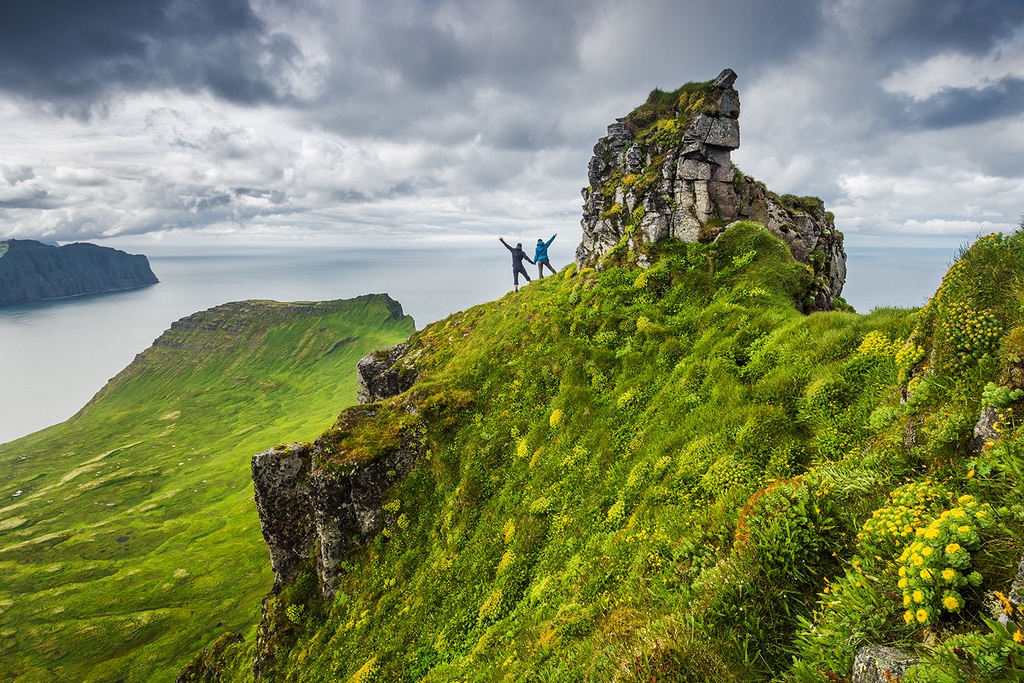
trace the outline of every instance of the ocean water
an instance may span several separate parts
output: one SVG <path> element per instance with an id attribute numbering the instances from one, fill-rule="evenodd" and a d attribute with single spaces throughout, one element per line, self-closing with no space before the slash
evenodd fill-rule
<path id="1" fill-rule="evenodd" d="M 894 307 L 907 308 L 923 306 L 938 288 L 944 275 L 956 257 L 957 248 L 899 248 L 847 247 L 847 280 L 842 295 L 859 313 L 867 313 L 877 307 Z"/>
<path id="2" fill-rule="evenodd" d="M 495 299 L 511 289 L 509 258 L 504 249 L 497 245 L 405 249 L 170 247 L 155 246 L 145 249 L 160 283 L 143 289 L 0 308 L 0 444 L 67 419 L 80 409 L 98 390 L 177 319 L 232 300 L 259 299 L 282 301 L 311 301 L 349 298 L 367 293 L 389 293 L 415 320 L 418 328 L 479 303 Z M 843 296 L 861 313 L 879 306 L 919 307 L 935 291 L 955 253 L 947 249 L 900 249 L 848 248 L 848 281 Z M 552 263 L 559 267 L 572 259 L 575 244 L 554 242 L 551 251 Z"/>

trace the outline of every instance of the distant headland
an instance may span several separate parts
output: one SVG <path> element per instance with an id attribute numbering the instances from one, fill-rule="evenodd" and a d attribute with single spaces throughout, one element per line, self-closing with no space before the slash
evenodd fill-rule
<path id="1" fill-rule="evenodd" d="M 75 243 L 57 247 L 33 240 L 10 239 L 0 242 L 0 306 L 69 297 L 95 293 L 133 289 L 159 282 L 144 255 L 133 255 L 116 249 L 85 243 Z"/>

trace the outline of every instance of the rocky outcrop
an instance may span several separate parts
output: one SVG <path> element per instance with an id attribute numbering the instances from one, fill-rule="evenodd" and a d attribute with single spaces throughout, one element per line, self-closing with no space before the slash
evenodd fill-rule
<path id="1" fill-rule="evenodd" d="M 158 283 L 145 255 L 131 255 L 119 250 L 85 243 L 78 243 L 55 247 L 35 241 L 11 239 L 0 243 L 0 305 L 5 305 L 69 297 L 94 293 L 132 289 Z"/>
<path id="2" fill-rule="evenodd" d="M 377 350 L 361 359 L 357 364 L 357 401 L 361 404 L 374 403 L 399 394 L 411 387 L 416 378 L 416 372 L 412 367 L 398 363 L 408 351 L 408 344 L 401 343 L 391 347 Z"/>
<path id="3" fill-rule="evenodd" d="M 608 135 L 597 142 L 588 169 L 589 186 L 583 189 L 583 237 L 575 255 L 578 267 L 597 265 L 599 258 L 627 239 L 630 250 L 666 238 L 689 242 L 713 240 L 726 226 L 738 220 L 756 220 L 788 244 L 794 257 L 810 266 L 814 274 L 811 310 L 827 310 L 843 288 L 846 272 L 842 234 L 835 229 L 833 217 L 817 198 L 779 197 L 733 167 L 730 155 L 740 144 L 740 98 L 733 86 L 737 75 L 727 68 L 712 82 L 685 86 L 675 93 L 653 92 L 647 104 L 608 127 Z M 637 254 L 637 265 L 647 266 L 645 255 Z"/>
<path id="4" fill-rule="evenodd" d="M 409 430 L 380 457 L 354 462 L 332 462 L 334 447 L 326 436 L 312 443 L 284 445 L 258 454 L 251 459 L 256 505 L 263 535 L 269 549 L 276 587 L 289 582 L 314 558 L 323 596 L 329 598 L 333 596 L 342 561 L 355 548 L 364 543 L 384 527 L 390 514 L 381 507 L 389 489 L 408 474 L 425 449 L 420 436 L 415 430 Z M 343 416 L 356 421 L 372 418 L 377 414 L 373 407 L 350 408 Z"/>
<path id="5" fill-rule="evenodd" d="M 852 676 L 853 683 L 891 683 L 903 677 L 907 672 L 917 661 L 913 656 L 899 649 L 885 646 L 868 646 L 860 649 L 855 658 Z"/>

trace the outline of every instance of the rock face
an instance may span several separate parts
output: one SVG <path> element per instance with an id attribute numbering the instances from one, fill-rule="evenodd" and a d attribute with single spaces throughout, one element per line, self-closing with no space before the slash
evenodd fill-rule
<path id="1" fill-rule="evenodd" d="M 869 646 L 860 649 L 855 658 L 852 677 L 853 683 L 889 683 L 903 677 L 911 666 L 916 664 L 917 660 L 905 652 L 895 648 L 883 646 Z"/>
<path id="2" fill-rule="evenodd" d="M 61 298 L 94 293 L 132 289 L 158 283 L 145 255 L 131 255 L 115 249 L 84 243 L 78 243 L 55 247 L 31 240 L 12 240 L 0 243 L 0 305 L 5 305 Z"/>
<path id="3" fill-rule="evenodd" d="M 334 582 L 341 572 L 340 565 L 350 551 L 363 543 L 382 529 L 390 514 L 381 508 L 388 490 L 411 471 L 413 464 L 423 455 L 424 447 L 416 434 L 404 434 L 400 444 L 379 458 L 348 465 L 328 465 L 325 449 L 328 445 L 322 438 L 311 444 L 294 444 L 265 451 L 253 457 L 252 466 L 256 505 L 264 538 L 269 548 L 276 587 L 292 581 L 313 554 L 323 595 L 329 599 L 335 592 Z M 371 406 L 347 410 L 348 417 L 356 419 L 373 417 L 376 413 Z"/>
<path id="4" fill-rule="evenodd" d="M 575 255 L 578 267 L 598 265 L 598 260 L 627 238 L 630 249 L 666 238 L 689 242 L 713 240 L 728 224 L 738 220 L 756 220 L 788 244 L 795 258 L 811 266 L 814 274 L 812 310 L 829 310 L 832 300 L 841 293 L 846 274 L 842 234 L 835 229 L 833 218 L 819 199 L 775 195 L 758 182 L 739 173 L 732 165 L 730 152 L 740 146 L 739 95 L 733 86 L 737 74 L 727 68 L 713 82 L 686 85 L 674 94 L 654 91 L 646 104 L 608 127 L 608 135 L 597 142 L 588 169 L 589 186 L 583 190 L 583 237 Z M 644 254 L 637 254 L 637 265 L 647 266 Z"/>
<path id="5" fill-rule="evenodd" d="M 402 343 L 391 347 L 378 350 L 362 358 L 357 365 L 357 399 L 360 404 L 374 403 L 404 392 L 414 383 L 416 375 L 415 371 L 397 363 L 407 352 L 409 345 Z"/>

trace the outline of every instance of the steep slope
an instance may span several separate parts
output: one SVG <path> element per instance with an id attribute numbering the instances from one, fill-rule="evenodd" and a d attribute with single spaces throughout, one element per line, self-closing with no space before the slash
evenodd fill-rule
<path id="1" fill-rule="evenodd" d="M 119 250 L 86 243 L 76 243 L 57 247 L 30 240 L 11 239 L 0 243 L 0 305 L 12 304 L 75 296 L 86 294 L 138 288 L 158 282 L 145 255 L 131 255 Z"/>
<path id="2" fill-rule="evenodd" d="M 802 315 L 797 305 L 811 285 L 807 270 L 779 240 L 758 224 L 738 223 L 707 245 L 664 243 L 652 253 L 651 269 L 566 270 L 519 293 L 451 317 L 415 334 L 397 364 L 419 378 L 406 392 L 347 412 L 314 443 L 278 451 L 304 457 L 309 478 L 339 487 L 404 450 L 417 456 L 408 476 L 385 490 L 375 514 L 381 520 L 338 562 L 315 536 L 289 579 L 283 575 L 266 601 L 258 639 L 242 643 L 224 641 L 196 659 L 180 680 L 253 680 L 252 663 L 264 681 L 321 681 L 837 680 L 849 677 L 858 647 L 891 643 L 938 662 L 909 675 L 921 680 L 944 665 L 953 680 L 1014 674 L 1024 654 L 1011 614 L 1005 627 L 985 625 L 994 590 L 1008 596 L 1021 551 L 1020 436 L 1010 408 L 1022 398 L 1024 235 L 986 237 L 955 264 L 939 292 L 926 309 Z M 979 446 L 972 431 L 984 404 L 995 418 L 981 421 Z M 332 507 L 313 501 L 313 517 L 325 519 Z M 926 540 L 933 550 L 905 549 Z"/>
<path id="3" fill-rule="evenodd" d="M 414 330 L 413 321 L 385 294 L 344 301 L 283 304 L 263 300 L 227 304 L 178 320 L 71 420 L 0 447 L 0 499 L 0 572 L 0 681 L 167 681 L 211 635 L 229 629 L 245 632 L 258 618 L 258 599 L 269 589 L 271 577 L 253 503 L 248 461 L 253 451 L 269 442 L 300 438 L 328 427 L 339 409 L 356 401 L 355 361 L 375 347 L 400 342 Z"/>

